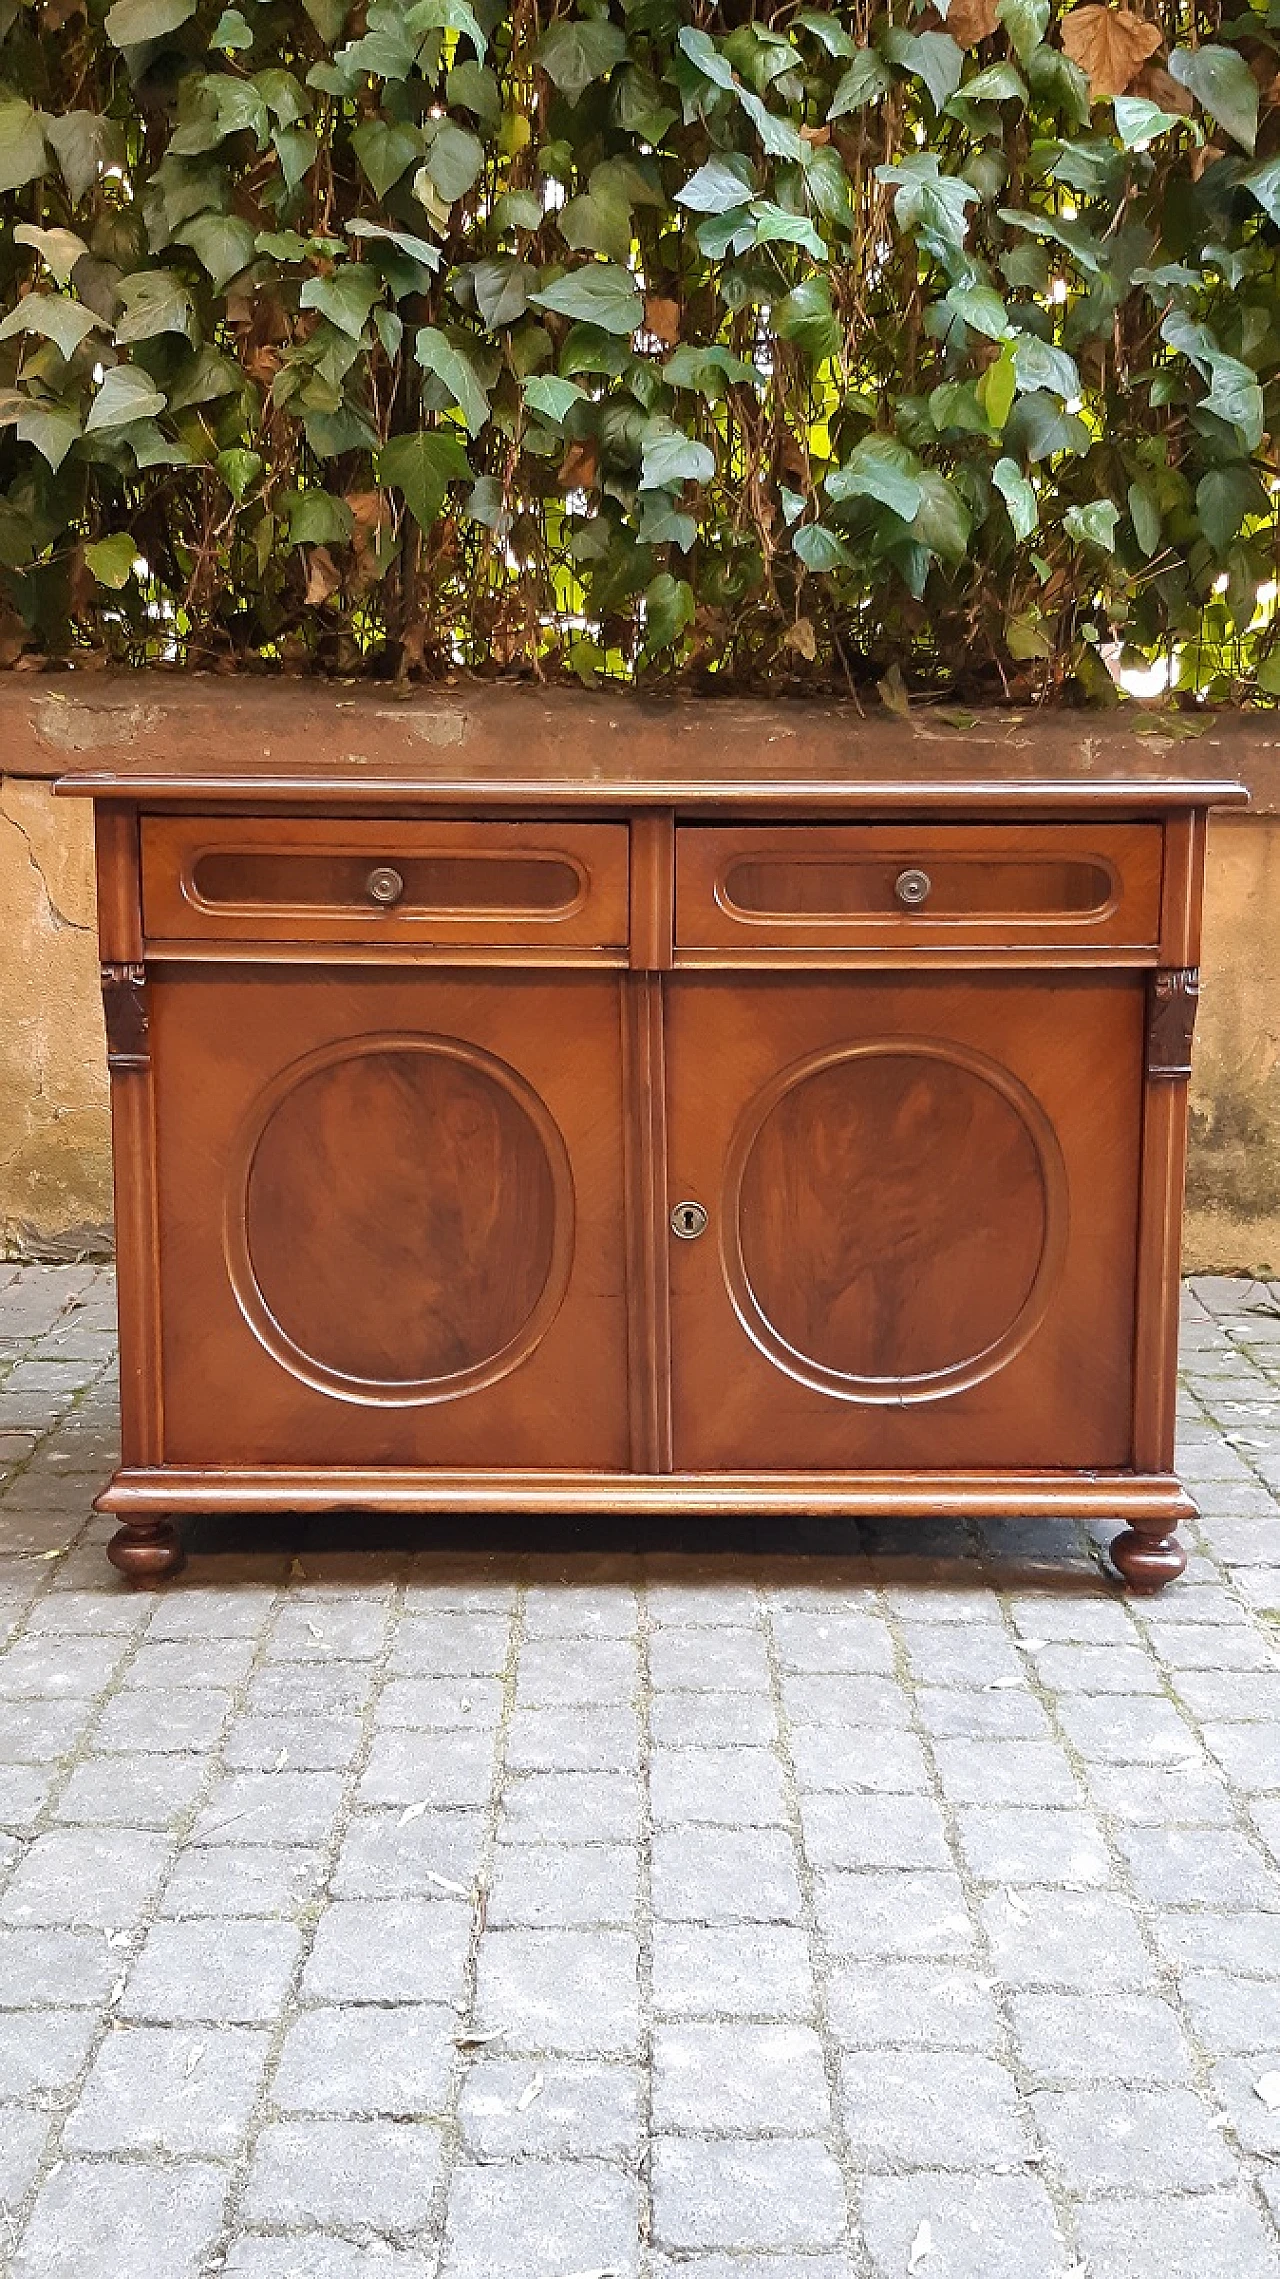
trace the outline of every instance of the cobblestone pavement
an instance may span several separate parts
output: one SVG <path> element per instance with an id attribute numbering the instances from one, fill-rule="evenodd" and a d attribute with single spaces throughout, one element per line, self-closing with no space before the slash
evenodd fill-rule
<path id="1" fill-rule="evenodd" d="M 1205 1506 L 1187 1578 L 1155 1603 L 1123 1600 L 1083 1535 L 1036 1526 L 705 1533 L 694 1550 L 579 1530 L 532 1552 L 533 1529 L 409 1527 L 368 1547 L 373 1523 L 205 1538 L 181 1584 L 137 1596 L 108 1569 L 89 1500 L 113 1454 L 112 1293 L 101 1269 L 0 1267 L 0 1876 L 0 2267 L 20 2279 L 593 2279 L 880 2279 L 1277 2279 L 1280 2262 L 1280 1300 L 1258 1284 L 1202 1281 L 1187 1296 L 1184 1468 Z"/>

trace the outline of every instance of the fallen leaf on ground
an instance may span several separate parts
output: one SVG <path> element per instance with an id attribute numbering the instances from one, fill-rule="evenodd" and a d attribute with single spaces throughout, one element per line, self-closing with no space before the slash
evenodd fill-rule
<path id="1" fill-rule="evenodd" d="M 184 2073 L 187 2078 L 191 2076 L 203 2060 L 205 2053 L 206 2045 L 198 2044 L 188 2052 L 184 2067 Z"/>
<path id="2" fill-rule="evenodd" d="M 427 1812 L 428 1803 L 424 1800 L 411 1804 L 403 1810 L 399 1818 L 398 1827 L 402 1828 L 420 1818 Z"/>
<path id="3" fill-rule="evenodd" d="M 468 1895 L 467 1887 L 449 1879 L 434 1871 L 426 1871 L 426 1880 L 439 1888 L 452 1894 L 464 1896 Z M 417 1808 L 410 1808 L 416 1815 Z"/>
<path id="4" fill-rule="evenodd" d="M 465 2031 L 455 2037 L 455 2046 L 462 2049 L 481 2047 L 501 2039 L 505 2029 L 479 2029 Z"/>
<path id="5" fill-rule="evenodd" d="M 1094 101 L 1109 100 L 1124 93 L 1150 56 L 1162 45 L 1160 28 L 1127 9 L 1088 5 L 1072 9 L 1062 20 L 1061 33 L 1063 51 L 1086 72 Z"/>
<path id="6" fill-rule="evenodd" d="M 1032 1911 L 1016 1892 L 1007 1889 L 1004 1894 L 1006 1909 L 1010 1916 L 1019 1921 L 1030 1921 Z"/>
<path id="7" fill-rule="evenodd" d="M 539 2071 L 535 2073 L 517 2100 L 517 2111 L 522 2112 L 527 2111 L 536 2099 L 541 2095 L 544 2085 L 544 2075 Z"/>
<path id="8" fill-rule="evenodd" d="M 927 2220 L 923 2220 L 919 2225 L 909 2253 L 907 2268 L 908 2274 L 914 2274 L 933 2251 L 933 2242 L 931 2226 Z"/>
<path id="9" fill-rule="evenodd" d="M 1280 2111 L 1280 2071 L 1272 2071 L 1263 2075 L 1254 2085 L 1255 2093 L 1264 2104 L 1269 2112 Z"/>

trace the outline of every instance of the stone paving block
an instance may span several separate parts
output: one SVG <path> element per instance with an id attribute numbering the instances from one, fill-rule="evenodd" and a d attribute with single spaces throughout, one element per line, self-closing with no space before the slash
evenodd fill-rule
<path id="1" fill-rule="evenodd" d="M 1085 1594 L 1073 1589 L 1053 1593 L 1045 1591 L 1026 1597 L 1014 1597 L 1007 1607 L 1018 1636 L 1029 1642 L 1034 1640 L 1101 1645 L 1132 1645 L 1135 1640 L 1135 1623 L 1130 1601 L 1114 1590 L 1103 1595 Z"/>
<path id="2" fill-rule="evenodd" d="M 916 1693 L 916 1707 L 922 1724 L 931 1737 L 960 1739 L 1049 1740 L 1050 1729 L 1045 1707 L 1026 1685 L 980 1692 L 969 1688 L 920 1687 Z"/>
<path id="3" fill-rule="evenodd" d="M 385 1644 L 390 1604 L 373 1592 L 367 1596 L 336 1603 L 331 1600 L 302 1599 L 284 1606 L 267 1641 L 266 1656 L 268 1662 L 376 1661 L 381 1655 Z"/>
<path id="4" fill-rule="evenodd" d="M 145 1638 L 129 1667 L 126 1684 L 131 1688 L 163 1688 L 166 1694 L 183 1686 L 236 1688 L 242 1684 L 254 1660 L 253 1640 L 236 1637 L 215 1637 L 202 1640 L 197 1654 L 187 1640 L 153 1642 Z"/>
<path id="5" fill-rule="evenodd" d="M 349 2004 L 305 2011 L 289 2028 L 271 2090 L 272 2102 L 281 2112 L 410 2119 L 440 2115 L 447 2097 L 450 2076 L 456 2057 L 457 2014 L 450 2006 L 429 2004 L 363 2008 Z"/>
<path id="6" fill-rule="evenodd" d="M 1156 1829 L 1128 1827 L 1119 1829 L 1116 1839 L 1127 1859 L 1137 1889 L 1147 1900 L 1164 1905 L 1208 1905 L 1222 1911 L 1234 1907 L 1280 1910 L 1280 1879 L 1258 1847 L 1236 1832 L 1213 1829 Z"/>
<path id="7" fill-rule="evenodd" d="M 1227 1785 L 1204 1763 L 1175 1768 L 1102 1765 L 1086 1769 L 1086 1782 L 1095 1806 L 1115 1819 L 1158 1827 L 1182 1825 L 1224 1827 L 1231 1824 L 1235 1806 Z"/>
<path id="8" fill-rule="evenodd" d="M 219 2231 L 227 2185 L 226 2173 L 213 2166 L 188 2162 L 168 2169 L 76 2160 L 63 2163 L 44 2185 L 12 2265 L 13 2279 L 120 2279 L 121 2272 L 163 2274 L 165 2279 L 198 2279 Z"/>
<path id="9" fill-rule="evenodd" d="M 786 1717 L 795 1728 L 807 1726 L 851 1728 L 861 1736 L 882 1727 L 906 1729 L 910 1722 L 910 1707 L 902 1688 L 893 1679 L 875 1676 L 783 1674 L 782 1697 Z"/>
<path id="10" fill-rule="evenodd" d="M 864 1736 L 842 1727 L 805 1726 L 792 1729 L 787 1744 L 798 1788 L 803 1792 L 843 1794 L 866 1793 L 901 1795 L 923 1792 L 930 1787 L 929 1772 L 919 1740 L 913 1733 L 882 1728 Z"/>
<path id="11" fill-rule="evenodd" d="M 457 1727 L 476 1731 L 493 1729 L 501 1719 L 504 1695 L 500 1679 L 449 1676 L 394 1678 L 385 1685 L 378 1699 L 374 1720 L 378 1726 L 428 1731 Z"/>
<path id="12" fill-rule="evenodd" d="M 129 1756 L 210 1751 L 217 1743 L 230 1710 L 233 1695 L 226 1689 L 191 1687 L 168 1694 L 160 1712 L 151 1689 L 125 1690 L 114 1695 L 104 1706 L 92 1731 L 95 1751 Z"/>
<path id="13" fill-rule="evenodd" d="M 97 2018 L 81 2009 L 54 2010 L 0 2011 L 0 2101 L 22 2103 L 45 2093 L 64 2089 L 73 2082 L 83 2066 L 97 2030 Z M 0 2129 L 4 2126 L 6 2116 L 0 2116 Z"/>
<path id="14" fill-rule="evenodd" d="M 1097 2081 L 1190 2085 L 1192 2060 L 1175 2009 L 1158 1997 L 1110 1992 L 1102 1994 L 1041 1991 L 1012 1995 L 1008 2005 L 1015 2045 L 1026 2073 L 1042 2086 L 1071 2086 Z"/>
<path id="15" fill-rule="evenodd" d="M 19 2207 L 35 2179 L 51 2127 L 50 2115 L 46 2112 L 5 2106 L 0 2116 L 0 2222 L 5 2208 L 12 2211 Z M 6 2252 L 13 2242 L 10 2230 L 5 2239 Z M 37 2279 L 36 2271 L 29 2266 L 29 2279 Z M 46 2279 L 42 2270 L 37 2278 Z"/>
<path id="16" fill-rule="evenodd" d="M 798 1920 L 803 1905 L 790 1834 L 775 1828 L 730 1829 L 687 1826 L 657 1829 L 653 1836 L 651 1884 L 654 1916 L 667 1921 L 723 1922 L 738 1921 L 785 1922 Z"/>
<path id="17" fill-rule="evenodd" d="M 478 2059 L 467 2068 L 458 2105 L 458 2124 L 466 2155 L 475 2161 L 597 2159 L 633 2162 L 637 2156 L 641 2132 L 640 2107 L 642 2076 L 637 2068 L 553 2059 L 539 2060 Z"/>
<path id="18" fill-rule="evenodd" d="M 1259 2082 L 1266 2082 L 1269 2097 L 1272 2077 L 1280 2068 L 1280 2040 L 1264 2058 L 1229 2058 L 1221 2060 L 1212 2068 L 1208 2089 L 1216 2106 L 1230 2118 L 1230 2135 L 1241 2148 L 1272 2165 L 1280 2161 L 1280 2110 L 1274 2109 L 1259 2092 Z"/>
<path id="19" fill-rule="evenodd" d="M 258 2140 L 244 2193 L 243 2212 L 248 2223 L 326 2227 L 350 2233 L 371 2231 L 402 2238 L 428 2222 L 442 2165 L 439 2132 L 423 2124 L 407 2128 L 389 2120 L 309 2120 L 268 2123 Z"/>
<path id="20" fill-rule="evenodd" d="M 0 1699 L 6 1702 L 27 1699 L 92 1698 L 101 1692 L 110 1682 L 127 1649 L 127 1640 L 113 1636 L 58 1635 L 19 1639 L 0 1656 Z"/>
<path id="21" fill-rule="evenodd" d="M 788 1817 L 781 1763 L 776 1755 L 764 1749 L 748 1748 L 731 1751 L 691 1747 L 654 1750 L 650 1764 L 649 1785 L 652 1814 L 657 1823 L 677 1825 L 685 1822 L 745 1826 L 783 1825 Z"/>
<path id="22" fill-rule="evenodd" d="M 153 1644 L 185 1640 L 206 1641 L 215 1637 L 260 1639 L 268 1627 L 277 1598 L 275 1590 L 255 1588 L 242 1582 L 233 1588 L 191 1583 L 184 1575 L 153 1603 L 147 1638 Z"/>
<path id="23" fill-rule="evenodd" d="M 915 1962 L 881 1962 L 869 1971 L 855 1958 L 832 1966 L 826 1977 L 825 1996 L 830 2032 L 837 2043 L 851 2049 L 905 2048 L 926 2049 L 963 2049 L 992 2054 L 1000 2037 L 1001 2027 L 989 1982 L 972 1970 Z"/>
<path id="24" fill-rule="evenodd" d="M 480 1813 L 428 1811 L 406 1822 L 401 1811 L 356 1812 L 348 1822 L 333 1871 L 331 1889 L 335 1896 L 352 1899 L 401 1899 L 467 1895 L 475 1886 L 486 1835 L 485 1819 Z"/>
<path id="25" fill-rule="evenodd" d="M 222 1744 L 222 1764 L 230 1771 L 334 1771 L 350 1768 L 363 1751 L 366 1735 L 359 1716 L 331 1714 L 323 1719 L 312 1717 L 275 1718 L 240 1715 L 231 1725 Z"/>
<path id="26" fill-rule="evenodd" d="M 632 1926 L 638 1902 L 638 1858 L 634 1844 L 498 1844 L 489 1881 L 487 1921 L 490 1926 L 561 1927 L 601 1925 Z"/>
<path id="27" fill-rule="evenodd" d="M 63 2143 L 71 2152 L 149 2154 L 210 2158 L 233 2156 L 246 2133 L 268 2059 L 269 2037 L 265 2031 L 206 2025 L 192 2028 L 117 2027 L 111 2031 L 99 2051 L 78 2102 L 65 2127 Z"/>
<path id="28" fill-rule="evenodd" d="M 980 1623 L 970 1627 L 906 1620 L 900 1625 L 912 1676 L 917 1684 L 948 1688 L 959 1687 L 981 1689 L 1009 1682 L 1026 1685 L 1031 1671 L 1003 1631 Z"/>
<path id="29" fill-rule="evenodd" d="M 816 1870 L 848 1868 L 950 1868 L 951 1860 L 939 1807 L 931 1798 L 911 1795 L 847 1795 L 816 1794 L 803 1797 L 800 1814 L 805 1851 Z"/>
<path id="30" fill-rule="evenodd" d="M 0 2010 L 50 2005 L 97 2008 L 104 2004 L 119 1973 L 119 1958 L 99 1931 L 40 1928 L 23 1929 L 0 1926 Z"/>
<path id="31" fill-rule="evenodd" d="M 506 1766 L 509 1773 L 532 1771 L 600 1771 L 635 1772 L 639 1770 L 639 1726 L 635 1710 L 625 1705 L 565 1705 L 519 1708 L 512 1714 L 506 1735 Z"/>
<path id="32" fill-rule="evenodd" d="M 1144 1989 L 1154 1981 L 1155 1968 L 1144 1947 L 1135 1910 L 1114 1893 L 1026 1889 L 992 1893 L 982 1901 L 981 1914 L 997 1978 L 1012 1988 Z"/>
<path id="33" fill-rule="evenodd" d="M 1086 1762 L 1144 1765 L 1179 1762 L 1197 1754 L 1192 1730 L 1172 1702 L 1155 1696 L 1127 1696 L 1122 1704 L 1105 1696 L 1058 1697 L 1057 1714 L 1068 1740 Z"/>
<path id="34" fill-rule="evenodd" d="M 815 2002 L 809 1941 L 804 1930 L 777 1925 L 733 1924 L 713 1928 L 658 1922 L 653 1927 L 653 1989 L 656 2012 L 667 2017 L 786 2018 L 809 2019 Z"/>
<path id="35" fill-rule="evenodd" d="M 1280 1979 L 1280 1946 L 1275 1915 L 1265 1912 L 1218 1913 L 1165 1910 L 1155 1910 L 1149 1918 L 1148 1928 L 1162 1956 L 1178 1970 L 1232 1973 L 1244 1978 Z"/>
<path id="36" fill-rule="evenodd" d="M 1207 1624 L 1166 1627 L 1151 1624 L 1151 1641 L 1160 1660 L 1174 1672 L 1267 1670 L 1274 1667 L 1274 1655 L 1269 1643 L 1253 1626 L 1242 1622 L 1239 1627 Z M 1179 1679 L 1174 1679 L 1175 1690 L 1179 1689 Z"/>
<path id="37" fill-rule="evenodd" d="M 1056 1742 L 1028 1740 L 1016 1741 L 939 1738 L 933 1745 L 940 1787 L 951 1804 L 1050 1806 L 1073 1806 L 1079 1802 L 1079 1789 L 1068 1759 Z"/>
<path id="38" fill-rule="evenodd" d="M 580 1586 L 559 1588 L 531 1586 L 526 1596 L 523 1614 L 525 1640 L 554 1637 L 631 1639 L 637 1632 L 640 1608 L 634 1589 L 623 1585 L 593 1584 L 585 1580 Z"/>
<path id="39" fill-rule="evenodd" d="M 229 1773 L 214 1787 L 194 1827 L 192 1841 L 199 1846 L 277 1844 L 321 1845 L 328 1839 L 343 1798 L 343 1782 L 337 1773 L 281 1771 L 264 1773 L 246 1772 Z"/>
<path id="40" fill-rule="evenodd" d="M 1235 2181 L 1236 2164 L 1213 2125 L 1212 2109 L 1191 2091 L 1177 2087 L 1133 2088 L 1094 2084 L 1089 2090 L 1033 2093 L 1030 2103 L 1048 2154 L 1070 2191 L 1091 2199 L 1109 2192 L 1143 2192 L 1157 2179 L 1174 2177 L 1181 2192 L 1203 2191 Z"/>
<path id="41" fill-rule="evenodd" d="M 357 1793 L 364 1806 L 423 1804 L 432 1807 L 481 1807 L 487 1803 L 494 1779 L 494 1738 L 491 1732 L 455 1730 L 439 1733 L 393 1730 L 376 1733 Z"/>
<path id="42" fill-rule="evenodd" d="M 1082 2207 L 1078 2217 L 1078 2237 L 1090 2270 L 1105 2274 L 1107 2279 L 1275 2279 L 1280 2258 L 1257 2213 L 1241 2196 L 1212 2194 L 1200 2197 L 1172 2196 L 1166 2199 L 1112 2200 Z"/>
<path id="43" fill-rule="evenodd" d="M 862 2170 L 953 2169 L 968 2173 L 1022 2162 L 1033 2146 L 1011 2072 L 987 2057 L 951 2050 L 916 2051 L 848 2052 L 841 2061 L 841 2095 L 847 2135 L 854 2163 Z"/>
<path id="44" fill-rule="evenodd" d="M 650 1728 L 655 1747 L 697 1746 L 723 1748 L 772 1745 L 777 1734 L 777 1715 L 769 1693 L 696 1693 L 684 1691 L 655 1693 L 651 1705 Z M 513 1744 L 522 1719 L 518 1713 L 513 1725 Z"/>
<path id="45" fill-rule="evenodd" d="M 829 2248 L 842 2242 L 846 2227 L 845 2191 L 839 2168 L 824 2144 L 800 2138 L 737 2143 L 670 2136 L 656 2139 L 652 2161 L 655 2242 L 667 2250 L 709 2248 L 776 2251 Z"/>
<path id="46" fill-rule="evenodd" d="M 393 1676 L 411 1675 L 497 1677 L 504 1671 L 511 1648 L 511 1621 L 500 1614 L 434 1613 L 406 1616 L 397 1627 L 390 1666 Z"/>
<path id="47" fill-rule="evenodd" d="M 1104 1644 L 1050 1643 L 1034 1654 L 1034 1665 L 1041 1683 L 1052 1692 L 1073 1695 L 1117 1695 L 1159 1694 L 1161 1677 L 1139 1644 L 1108 1643 Z"/>
<path id="48" fill-rule="evenodd" d="M 856 2268 L 847 2255 L 806 2252 L 798 2254 L 741 2255 L 697 2254 L 669 2258 L 663 2255 L 650 2256 L 651 2279 L 852 2279 Z"/>
<path id="49" fill-rule="evenodd" d="M 627 1774 L 591 1772 L 576 1773 L 532 1773 L 509 1779 L 502 1792 L 498 1834 L 503 1842 L 545 1843 L 637 1842 L 642 1798 L 638 1781 Z"/>
<path id="50" fill-rule="evenodd" d="M 1032 2177 L 975 2175 L 963 2179 L 928 2172 L 902 2176 L 868 2175 L 860 2195 L 860 2223 L 875 2279 L 899 2279 L 907 2271 L 923 2222 L 929 2225 L 929 2251 L 918 2267 L 940 2279 L 1065 2279 L 1075 2258 L 1066 2247 L 1052 2204 L 1042 2185 Z"/>
<path id="51" fill-rule="evenodd" d="M 245 2234 L 233 2241 L 218 2279 L 304 2279 L 355 2279 L 435 2279 L 437 2259 L 434 2251 L 394 2251 L 381 2237 L 364 2246 L 312 2232 L 282 2236 Z"/>
<path id="52" fill-rule="evenodd" d="M 302 1998 L 309 2003 L 454 2003 L 460 1998 L 471 1923 L 471 1908 L 453 1897 L 428 1900 L 346 1901 L 331 1904 L 319 1923 L 301 1983 Z"/>
<path id="53" fill-rule="evenodd" d="M 1280 1721 L 1280 1670 L 1183 1670 L 1171 1678 L 1172 1687 L 1185 1708 L 1200 1722 L 1218 1724 L 1254 1724 Z"/>
<path id="54" fill-rule="evenodd" d="M 702 1631 L 684 1627 L 657 1630 L 650 1643 L 650 1672 L 655 1689 L 701 1692 L 767 1691 L 770 1681 L 765 1639 L 761 1628 L 721 1629 Z"/>
<path id="55" fill-rule="evenodd" d="M 712 2134 L 738 2138 L 779 2135 L 821 2137 L 831 2126 L 831 2105 L 820 2040 L 812 2029 L 798 2026 L 706 2023 L 658 2026 L 654 2036 L 652 2126 L 657 2135 Z"/>
<path id="56" fill-rule="evenodd" d="M 1097 1887 L 1112 1880 L 1112 1867 L 1102 1833 L 1094 1817 L 1084 1811 L 972 1805 L 959 1807 L 956 1815 L 960 1845 L 971 1874 L 982 1883 L 1047 1885 L 1059 1883 L 1069 1888 Z"/>
<path id="57" fill-rule="evenodd" d="M 566 1640 L 557 1638 L 535 1638 L 522 1647 L 517 1673 L 516 1709 L 596 1703 L 612 1708 L 636 1697 L 639 1681 L 638 1649 L 629 1641 L 606 1639 Z"/>
<path id="58" fill-rule="evenodd" d="M 172 1829 L 186 1821 L 194 1812 L 207 1776 L 201 1760 L 163 1754 L 138 1759 L 104 1755 L 88 1757 L 74 1769 L 58 1801 L 54 1818 L 61 1823 L 117 1824 L 138 1829 Z"/>
<path id="59" fill-rule="evenodd" d="M 0 1900 L 0 1922 L 16 1925 L 85 1926 L 105 1931 L 128 1928 L 145 1913 L 172 1857 L 170 1842 L 161 1834 L 123 1829 L 71 1828 L 51 1830 L 37 1837 L 26 1852 Z"/>
<path id="60" fill-rule="evenodd" d="M 131 1973 L 121 2003 L 121 2017 L 150 2022 L 270 2023 L 281 2007 L 302 1947 L 297 1927 L 279 1920 L 163 1921 L 152 1926 Z"/>
<path id="61" fill-rule="evenodd" d="M 1264 2053 L 1280 2045 L 1280 1984 L 1258 1983 L 1229 1976 L 1223 1969 L 1188 1972 L 1181 1981 L 1180 1994 L 1198 2038 L 1213 2054 Z M 1275 1933 L 1280 1933 L 1280 1920 L 1268 1918 Z"/>
<path id="62" fill-rule="evenodd" d="M 633 2279 L 639 2268 L 639 2194 L 634 2180 L 615 2168 L 593 2162 L 534 2162 L 458 2167 L 451 2181 L 440 2279 L 529 2279 L 530 2273 L 553 2275 L 606 2269 L 618 2279 Z"/>
<path id="63" fill-rule="evenodd" d="M 0 1830 L 23 1834 L 32 1833 L 44 1809 L 56 1776 L 52 1768 L 27 1765 L 0 1766 Z"/>
<path id="64" fill-rule="evenodd" d="M 894 1666 L 893 1638 L 883 1618 L 859 1611 L 818 1613 L 780 1606 L 771 1613 L 771 1625 L 780 1668 L 792 1673 L 893 1675 Z"/>
<path id="65" fill-rule="evenodd" d="M 281 1664 L 259 1667 L 252 1676 L 244 1700 L 245 1713 L 256 1716 L 317 1719 L 362 1712 L 373 1691 L 376 1677 L 370 1666 L 356 1663 L 310 1664 Z"/>
<path id="66" fill-rule="evenodd" d="M 938 1958 L 965 1957 L 973 1950 L 975 1935 L 958 1877 L 951 1870 L 873 1871 L 822 1874 L 815 1882 L 815 1906 L 818 1923 L 833 1954 L 870 1960 L 909 1956 Z"/>
<path id="67" fill-rule="evenodd" d="M 200 1850 L 183 1850 L 162 1896 L 159 1915 L 170 1918 L 294 1916 L 314 1897 L 324 1871 L 323 1854 L 300 1847 L 222 1845 Z"/>
<path id="68" fill-rule="evenodd" d="M 1280 1724 L 1210 1724 L 1201 1729 L 1205 1746 L 1231 1782 L 1247 1795 L 1262 1794 L 1280 1791 Z"/>
<path id="69" fill-rule="evenodd" d="M 630 2055 L 637 2046 L 639 2023 L 636 1938 L 629 1932 L 609 1929 L 511 1929 L 492 1930 L 481 1943 L 476 1982 L 476 2014 L 481 2028 L 501 2028 L 505 2049 L 554 2054 Z"/>

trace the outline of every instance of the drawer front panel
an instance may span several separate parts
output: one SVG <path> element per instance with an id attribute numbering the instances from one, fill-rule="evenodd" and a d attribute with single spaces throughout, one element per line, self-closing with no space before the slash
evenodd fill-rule
<path id="1" fill-rule="evenodd" d="M 292 819 L 149 817 L 142 824 L 143 916 L 149 939 L 183 941 L 321 942 L 623 948 L 627 941 L 627 834 L 625 826 L 608 824 L 296 821 Z"/>
<path id="2" fill-rule="evenodd" d="M 1154 952 L 1159 936 L 1162 835 L 1159 825 L 868 826 L 684 827 L 677 836 L 677 946 L 688 949 L 732 948 L 742 953 L 833 948 L 1094 947 Z"/>

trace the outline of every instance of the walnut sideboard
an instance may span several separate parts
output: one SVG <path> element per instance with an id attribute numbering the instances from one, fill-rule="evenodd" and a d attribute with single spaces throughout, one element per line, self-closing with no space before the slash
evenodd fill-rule
<path id="1" fill-rule="evenodd" d="M 1110 1556 L 1133 1589 L 1157 1589 L 1186 1564 L 1174 1530 L 1194 1508 L 1173 1472 L 1180 1213 L 1206 812 L 1245 796 L 1233 782 L 1162 773 L 1149 741 L 1081 733 L 1056 760 L 1032 717 L 977 737 L 925 720 L 879 773 L 824 714 L 810 735 L 804 708 L 744 709 L 508 694 L 470 753 L 465 695 L 395 701 L 331 702 L 327 729 L 220 740 L 216 699 L 185 731 L 86 759 L 59 787 L 96 799 L 101 955 L 114 1136 L 122 1353 L 122 1464 L 98 1502 L 123 1522 L 108 1555 L 134 1581 L 155 1582 L 180 1565 L 180 1514 L 340 1510 L 640 1514 L 1025 1515 L 1124 1520 Z"/>

